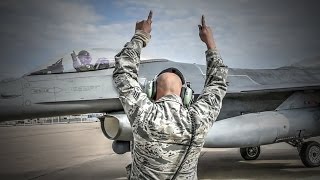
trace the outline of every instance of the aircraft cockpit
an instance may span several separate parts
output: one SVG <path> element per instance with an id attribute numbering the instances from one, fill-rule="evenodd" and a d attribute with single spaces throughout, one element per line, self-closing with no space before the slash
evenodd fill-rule
<path id="1" fill-rule="evenodd" d="M 30 76 L 35 75 L 60 74 L 64 73 L 81 72 L 92 71 L 113 68 L 115 64 L 114 57 L 115 53 L 107 50 L 101 49 L 92 49 L 90 50 L 85 50 L 75 51 L 75 50 L 68 54 L 64 55 L 57 60 L 50 61 L 45 65 L 40 67 L 28 74 L 26 74 Z"/>

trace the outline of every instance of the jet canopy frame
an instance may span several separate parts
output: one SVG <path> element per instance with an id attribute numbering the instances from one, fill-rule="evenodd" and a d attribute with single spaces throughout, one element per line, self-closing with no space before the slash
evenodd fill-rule
<path id="1" fill-rule="evenodd" d="M 41 75 L 58 74 L 69 73 L 80 72 L 100 70 L 112 68 L 114 67 L 115 63 L 114 57 L 115 53 L 114 52 L 106 51 L 102 49 L 91 49 L 89 50 L 75 50 L 62 56 L 57 59 L 52 60 L 45 64 L 24 75 L 26 76 Z"/>

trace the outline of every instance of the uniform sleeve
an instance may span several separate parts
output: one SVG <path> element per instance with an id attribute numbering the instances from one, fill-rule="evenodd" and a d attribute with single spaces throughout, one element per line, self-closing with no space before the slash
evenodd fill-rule
<path id="1" fill-rule="evenodd" d="M 138 72 L 139 68 L 141 48 L 145 47 L 150 38 L 149 35 L 141 31 L 137 31 L 131 40 L 125 46 L 115 57 L 115 68 L 113 74 L 113 80 L 117 89 L 119 93 L 119 98 L 121 102 L 125 112 L 127 115 L 131 124 L 133 123 L 134 119 L 142 119 L 151 109 L 154 104 L 150 101 L 145 93 L 143 93 L 138 81 Z"/>
<path id="2" fill-rule="evenodd" d="M 211 127 L 212 124 L 216 119 L 219 114 L 222 105 L 222 101 L 226 93 L 226 87 L 227 89 L 226 80 L 228 70 L 226 65 L 224 65 L 222 59 L 220 55 L 216 49 L 211 49 L 206 51 L 206 59 L 207 63 L 206 78 L 204 87 L 203 91 L 199 96 L 196 102 L 190 106 L 189 110 L 199 116 L 201 120 L 201 126 L 207 130 Z"/>

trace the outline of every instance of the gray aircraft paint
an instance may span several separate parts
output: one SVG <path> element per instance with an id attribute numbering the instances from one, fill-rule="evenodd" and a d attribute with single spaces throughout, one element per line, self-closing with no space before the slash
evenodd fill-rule
<path id="1" fill-rule="evenodd" d="M 312 134 L 305 134 L 305 137 L 319 135 L 319 109 L 310 112 L 310 108 L 319 107 L 320 102 L 319 98 L 320 80 L 320 68 L 310 67 L 312 68 L 288 66 L 276 69 L 229 69 L 228 82 L 228 90 L 218 120 L 224 120 L 215 123 L 209 134 L 206 146 L 211 147 L 237 147 L 270 143 L 287 140 L 286 138 L 297 138 L 294 132 L 306 130 Z M 84 72 L 67 72 L 58 74 L 26 75 L 18 79 L 2 81 L 0 88 L 0 121 L 63 115 L 99 112 L 113 113 L 122 111 L 122 107 L 118 99 L 118 95 L 112 83 L 112 76 L 113 68 L 108 69 Z M 190 82 L 196 96 L 201 93 L 204 83 L 206 66 L 197 64 L 179 63 L 167 60 L 148 60 L 140 64 L 139 79 L 142 85 L 147 80 L 151 80 L 162 70 L 168 67 L 177 67 Z M 221 135 L 226 132 L 234 132 L 233 136 L 248 140 L 244 142 L 239 139 L 230 139 L 224 134 L 224 138 L 219 137 L 219 130 Z M 291 129 L 287 133 L 285 129 L 274 131 L 274 129 L 285 126 Z M 248 141 L 253 134 L 260 138 L 259 142 L 255 139 Z M 126 127 L 126 119 L 122 118 L 122 124 L 118 127 Z M 229 127 L 227 131 L 223 131 L 219 126 Z M 271 128 L 264 134 L 263 128 Z M 292 116 L 299 111 L 300 116 Z M 65 57 L 64 61 L 73 62 Z M 245 130 L 248 134 L 238 130 Z M 231 131 L 230 127 L 237 128 Z M 285 134 L 280 137 L 279 133 Z M 243 128 L 248 126 L 253 128 Z"/>
<path id="2" fill-rule="evenodd" d="M 205 141 L 204 147 L 213 148 L 227 148 L 248 147 L 252 147 L 269 144 L 280 142 L 286 142 L 291 140 L 312 137 L 320 135 L 319 127 L 320 127 L 320 107 L 311 107 L 309 108 L 291 109 L 287 110 L 273 111 L 268 111 L 243 115 L 225 119 L 224 120 L 215 122 L 209 131 Z M 132 132 L 129 121 L 125 114 L 109 114 L 102 123 L 106 130 L 104 133 L 106 137 L 112 140 L 128 141 L 132 141 Z"/>
<path id="3" fill-rule="evenodd" d="M 0 93 L 0 117 L 1 121 L 50 116 L 96 112 L 110 112 L 121 111 L 122 107 L 118 99 L 118 95 L 113 86 L 111 77 L 113 68 L 109 69 L 84 72 L 74 72 L 59 74 L 35 75 L 27 75 L 15 80 L 5 82 L 1 82 Z M 223 119 L 247 113 L 266 111 L 274 110 L 294 92 L 298 90 L 318 90 L 320 82 L 320 70 L 316 69 L 307 69 L 292 67 L 267 70 L 237 69 L 230 68 L 228 79 L 228 91 L 223 103 L 223 107 L 220 115 L 218 119 Z M 201 92 L 204 82 L 204 78 L 205 66 L 195 64 L 179 63 L 166 60 L 156 60 L 153 62 L 147 62 L 140 65 L 139 77 L 141 82 L 153 79 L 158 72 L 168 67 L 176 67 L 182 71 L 188 82 L 189 80 L 196 95 Z"/>

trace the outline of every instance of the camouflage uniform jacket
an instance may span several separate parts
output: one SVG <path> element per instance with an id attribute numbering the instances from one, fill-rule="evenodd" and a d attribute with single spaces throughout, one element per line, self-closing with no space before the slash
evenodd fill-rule
<path id="1" fill-rule="evenodd" d="M 145 47 L 150 37 L 145 33 L 137 31 L 130 42 L 126 44 L 122 51 L 115 56 L 116 63 L 113 75 L 113 79 L 119 92 L 119 98 L 131 124 L 134 138 L 132 150 L 132 165 L 129 171 L 130 175 L 129 179 L 171 179 L 179 167 L 189 145 L 191 136 L 191 121 L 194 120 L 196 127 L 194 140 L 190 151 L 176 179 L 197 179 L 197 164 L 201 149 L 203 146 L 205 137 L 209 129 L 218 116 L 222 104 L 222 100 L 226 92 L 226 85 L 227 67 L 224 65 L 220 56 L 216 50 L 210 50 L 206 51 L 207 67 L 206 79 L 203 91 L 195 102 L 189 108 L 185 108 L 180 97 L 176 95 L 167 95 L 154 102 L 148 99 L 147 95 L 143 91 L 137 81 L 141 49 Z"/>

